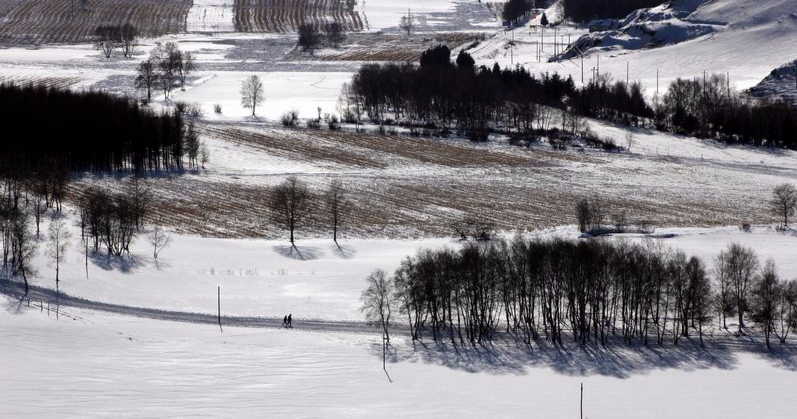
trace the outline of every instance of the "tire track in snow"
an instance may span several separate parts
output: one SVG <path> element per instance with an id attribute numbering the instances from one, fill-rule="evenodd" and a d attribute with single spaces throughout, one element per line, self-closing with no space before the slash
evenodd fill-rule
<path id="1" fill-rule="evenodd" d="M 21 302 L 30 298 L 31 303 L 38 302 L 49 302 L 52 308 L 57 300 L 59 309 L 65 307 L 111 313 L 157 320 L 172 321 L 201 324 L 218 325 L 218 318 L 216 314 L 197 313 L 120 305 L 89 300 L 63 293 L 56 295 L 56 291 L 48 288 L 31 285 L 26 296 L 24 284 L 6 279 L 0 279 L 0 293 Z M 294 328 L 303 331 L 338 332 L 353 333 L 364 333 L 371 334 L 378 333 L 378 329 L 371 326 L 364 322 L 344 321 L 313 319 L 303 319 L 294 317 Z M 282 319 L 275 317 L 261 317 L 227 316 L 222 315 L 222 327 L 273 328 L 282 328 Z"/>

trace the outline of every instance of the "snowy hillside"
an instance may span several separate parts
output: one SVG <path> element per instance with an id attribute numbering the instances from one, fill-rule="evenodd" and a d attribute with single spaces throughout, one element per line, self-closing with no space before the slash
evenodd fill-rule
<path id="1" fill-rule="evenodd" d="M 774 70 L 758 84 L 749 90 L 750 94 L 755 97 L 774 99 L 783 99 L 793 104 L 797 105 L 797 59 Z"/>
<path id="2" fill-rule="evenodd" d="M 773 70 L 793 58 L 796 51 L 793 40 L 797 37 L 797 3 L 793 0 L 763 0 L 754 2 L 739 0 L 689 0 L 663 4 L 649 10 L 637 11 L 617 23 L 613 29 L 589 33 L 589 29 L 564 23 L 557 28 L 555 47 L 553 28 L 518 29 L 514 31 L 514 48 L 508 47 L 512 34 L 497 34 L 489 43 L 480 46 L 472 52 L 479 63 L 487 65 L 498 62 L 502 65 L 523 65 L 538 73 L 553 72 L 572 76 L 576 82 L 589 81 L 593 68 L 599 68 L 601 73 L 609 73 L 616 79 L 625 79 L 628 70 L 630 80 L 640 80 L 651 97 L 658 86 L 665 89 L 669 82 L 678 77 L 689 78 L 713 71 L 730 74 L 731 81 L 737 88 L 746 89 L 756 85 Z M 567 52 L 568 43 L 578 44 L 584 58 L 583 67 L 578 52 Z M 565 59 L 557 60 L 558 54 L 565 53 Z"/>

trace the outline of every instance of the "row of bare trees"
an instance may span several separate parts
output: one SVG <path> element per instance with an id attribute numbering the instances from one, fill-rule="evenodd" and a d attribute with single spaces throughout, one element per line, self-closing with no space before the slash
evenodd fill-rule
<path id="1" fill-rule="evenodd" d="M 123 190 L 115 193 L 96 187 L 92 187 L 86 191 L 78 203 L 81 232 L 81 236 L 88 243 L 91 239 L 95 253 L 103 245 L 108 255 L 119 257 L 129 253 L 130 244 L 144 225 L 144 218 L 152 200 L 152 196 L 148 188 L 144 187 L 139 178 L 133 178 Z"/>
<path id="2" fill-rule="evenodd" d="M 527 239 L 519 237 L 512 240 L 478 244 L 471 242 L 459 249 L 426 250 L 404 260 L 392 277 L 378 270 L 367 278 L 368 286 L 362 295 L 363 309 L 369 321 L 379 325 L 387 334 L 396 316 L 403 316 L 414 340 L 428 334 L 435 340 L 449 340 L 454 344 L 475 344 L 490 341 L 499 330 L 518 336 L 528 344 L 542 336 L 555 344 L 561 344 L 568 332 L 576 342 L 607 345 L 611 336 L 621 336 L 625 343 L 656 341 L 659 345 L 670 339 L 676 345 L 683 338 L 698 337 L 702 345 L 706 329 L 712 325 L 725 327 L 726 316 L 738 316 L 738 334 L 748 333 L 744 319 L 752 319 L 763 331 L 768 346 L 772 334 L 785 343 L 789 332 L 797 328 L 797 282 L 778 279 L 774 263 L 770 260 L 760 270 L 758 258 L 752 250 L 736 244 L 731 245 L 717 256 L 711 270 L 698 258 L 665 248 L 658 242 L 650 241 L 639 244 L 599 240 Z"/>
<path id="3" fill-rule="evenodd" d="M 103 25 L 96 27 L 94 35 L 94 42 L 95 48 L 101 51 L 106 58 L 111 58 L 114 50 L 121 49 L 122 53 L 125 58 L 131 58 L 132 56 L 138 34 L 136 27 L 128 23 L 118 25 Z"/>
<path id="4" fill-rule="evenodd" d="M 306 224 L 315 204 L 320 204 L 326 210 L 328 225 L 332 228 L 333 240 L 337 245 L 339 232 L 348 220 L 353 208 L 353 205 L 346 190 L 340 182 L 333 181 L 321 196 L 313 195 L 306 183 L 293 176 L 271 189 L 268 205 L 273 223 L 289 232 L 289 242 L 294 245 L 294 232 Z"/>
<path id="5" fill-rule="evenodd" d="M 68 165 L 63 161 L 46 159 L 33 166 L 21 159 L 0 167 L 0 235 L 2 239 L 3 259 L 3 275 L 7 277 L 18 277 L 23 279 L 27 294 L 28 286 L 28 278 L 36 274 L 31 260 L 37 252 L 37 241 L 40 236 L 40 223 L 50 210 L 52 218 L 48 231 L 48 239 L 46 251 L 48 259 L 55 266 L 57 286 L 59 279 L 60 264 L 64 259 L 65 247 L 70 235 L 62 219 L 62 202 L 65 196 L 69 180 Z"/>

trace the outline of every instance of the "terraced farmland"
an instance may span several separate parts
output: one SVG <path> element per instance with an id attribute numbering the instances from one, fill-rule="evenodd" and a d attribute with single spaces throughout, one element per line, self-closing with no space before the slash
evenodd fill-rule
<path id="1" fill-rule="evenodd" d="M 260 32 L 283 33 L 293 32 L 300 25 L 307 22 L 320 26 L 329 22 L 337 22 L 347 31 L 358 31 L 363 29 L 363 22 L 358 12 L 354 11 L 355 2 L 351 0 L 235 0 L 234 6 L 235 12 L 234 22 L 236 30 L 242 32 Z"/>
<path id="2" fill-rule="evenodd" d="M 85 2 L 78 0 L 4 0 L 0 5 L 0 42 L 15 44 L 64 43 L 85 42 L 90 40 L 96 27 L 100 25 L 129 23 L 135 26 L 143 36 L 154 36 L 185 31 L 186 17 L 192 4 L 192 0 L 92 0 Z"/>

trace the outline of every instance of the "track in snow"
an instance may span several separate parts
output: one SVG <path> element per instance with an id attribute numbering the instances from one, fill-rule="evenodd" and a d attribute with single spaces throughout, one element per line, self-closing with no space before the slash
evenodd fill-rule
<path id="1" fill-rule="evenodd" d="M 24 284 L 6 279 L 0 279 L 0 293 L 18 300 L 22 304 L 41 302 L 56 304 L 59 309 L 66 307 L 112 313 L 158 320 L 218 325 L 218 316 L 214 314 L 197 313 L 128 306 L 87 300 L 47 288 L 31 285 L 26 296 Z M 312 319 L 308 320 L 293 318 L 294 328 L 304 331 L 311 331 L 357 333 L 376 333 L 377 329 L 364 322 L 340 321 Z M 275 317 L 260 317 L 222 316 L 222 326 L 258 328 L 282 328 L 283 319 Z"/>

